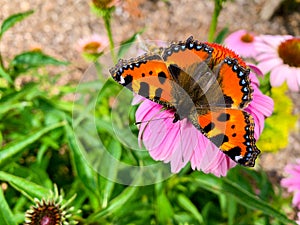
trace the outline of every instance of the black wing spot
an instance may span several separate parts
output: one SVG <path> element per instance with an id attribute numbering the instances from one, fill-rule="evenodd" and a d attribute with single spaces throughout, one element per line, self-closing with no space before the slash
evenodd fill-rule
<path id="1" fill-rule="evenodd" d="M 161 88 L 157 88 L 155 92 L 155 95 L 154 100 L 158 100 L 156 101 L 160 100 L 163 90 Z"/>
<path id="2" fill-rule="evenodd" d="M 234 133 L 233 132 L 232 137 L 236 137 L 236 135 L 238 134 Z"/>
<path id="3" fill-rule="evenodd" d="M 140 84 L 140 88 L 138 94 L 144 97 L 149 98 L 149 91 L 150 87 L 149 89 L 149 84 L 145 82 L 141 82 Z"/>
<path id="4" fill-rule="evenodd" d="M 152 75 L 153 73 L 153 71 L 149 71 L 149 75 Z"/>
<path id="5" fill-rule="evenodd" d="M 230 114 L 226 113 L 222 113 L 218 116 L 217 120 L 221 122 L 225 122 L 229 120 L 230 120 Z"/>
<path id="6" fill-rule="evenodd" d="M 125 87 L 132 91 L 132 85 L 133 77 L 132 76 L 128 74 L 129 75 L 126 75 L 125 79 L 124 77 L 125 83 L 121 85 L 125 86 L 127 86 Z"/>
<path id="7" fill-rule="evenodd" d="M 209 138 L 218 148 L 224 143 L 229 141 L 229 139 L 227 135 L 221 134 L 217 134 L 219 135 L 214 136 L 210 138 Z"/>
<path id="8" fill-rule="evenodd" d="M 205 133 L 209 133 L 211 130 L 215 128 L 215 124 L 212 122 L 210 123 L 203 128 L 203 130 Z"/>
<path id="9" fill-rule="evenodd" d="M 158 73 L 158 78 L 160 83 L 163 84 L 165 83 L 167 77 L 165 73 L 162 71 Z"/>
<path id="10" fill-rule="evenodd" d="M 236 147 L 229 149 L 231 150 L 225 151 L 223 152 L 229 156 L 229 157 L 235 161 L 235 157 L 238 156 L 242 155 L 241 154 L 241 148 L 237 146 Z"/>

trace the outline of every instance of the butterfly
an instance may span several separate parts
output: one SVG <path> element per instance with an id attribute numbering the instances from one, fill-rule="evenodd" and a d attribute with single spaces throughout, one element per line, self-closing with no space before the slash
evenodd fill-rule
<path id="1" fill-rule="evenodd" d="M 260 152 L 256 145 L 256 141 L 254 137 L 254 120 L 252 116 L 244 110 L 252 100 L 252 95 L 253 91 L 249 77 L 250 70 L 239 56 L 231 50 L 221 45 L 215 43 L 201 42 L 190 37 L 186 41 L 174 42 L 165 48 L 161 48 L 155 52 L 150 52 L 138 57 L 127 60 L 120 59 L 116 65 L 110 69 L 110 73 L 115 81 L 127 88 L 133 92 L 157 103 L 161 105 L 166 109 L 170 109 L 174 110 L 174 123 L 185 118 L 186 118 L 201 132 L 224 153 L 236 162 L 244 166 L 254 167 L 256 158 Z"/>

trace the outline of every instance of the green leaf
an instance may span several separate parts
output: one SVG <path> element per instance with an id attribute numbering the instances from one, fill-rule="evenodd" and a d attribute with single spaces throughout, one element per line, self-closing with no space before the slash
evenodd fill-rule
<path id="1" fill-rule="evenodd" d="M 222 29 L 218 34 L 214 41 L 215 43 L 219 43 L 219 44 L 223 43 L 224 40 L 229 31 L 228 27 L 226 27 Z"/>
<path id="2" fill-rule="evenodd" d="M 13 82 L 9 74 L 0 66 L 0 76 L 4 78 L 8 83 L 12 84 Z"/>
<path id="3" fill-rule="evenodd" d="M 138 36 L 139 35 L 143 33 L 144 31 L 145 30 L 140 30 L 142 31 L 137 32 L 134 34 L 128 39 L 122 42 L 120 46 L 122 46 L 119 49 L 118 54 L 118 58 L 122 58 L 128 50 L 136 40 Z"/>
<path id="4" fill-rule="evenodd" d="M 4 196 L 3 193 L 2 189 L 0 187 L 0 224 L 3 225 L 17 225 L 17 224 L 14 219 L 15 218 L 9 206 L 6 201 Z"/>
<path id="5" fill-rule="evenodd" d="M 6 145 L 0 152 L 0 168 L 6 165 L 6 163 L 10 163 L 15 161 L 19 158 L 17 156 L 21 154 L 24 150 L 25 151 L 27 146 L 35 142 L 41 138 L 44 135 L 50 131 L 57 128 L 62 126 L 66 123 L 62 122 L 61 122 L 59 123 L 53 124 L 47 127 L 38 130 L 30 134 L 12 142 Z"/>
<path id="6" fill-rule="evenodd" d="M 32 102 L 28 102 L 25 101 L 17 103 L 11 105 L 3 104 L 3 107 L 1 103 L 0 106 L 1 104 L 0 111 L 0 115 L 3 114 L 7 113 L 9 111 L 18 109 L 22 109 L 26 107 L 32 106 Z"/>
<path id="7" fill-rule="evenodd" d="M 171 220 L 174 215 L 173 209 L 171 204 L 169 200 L 163 191 L 164 190 L 161 190 L 156 199 L 156 214 L 159 224 L 169 224 L 172 222 Z"/>
<path id="8" fill-rule="evenodd" d="M 127 187 L 125 190 L 111 201 L 109 203 L 108 207 L 104 208 L 97 212 L 90 215 L 86 220 L 87 224 L 92 224 L 90 223 L 96 222 L 100 219 L 104 217 L 106 217 L 113 214 L 117 211 L 122 209 L 127 202 L 135 196 L 140 189 L 140 187 Z"/>
<path id="9" fill-rule="evenodd" d="M 69 63 L 67 62 L 58 60 L 54 58 L 39 51 L 28 51 L 15 56 L 15 58 L 11 61 L 10 65 L 10 69 L 11 69 L 13 73 L 20 74 L 18 73 L 23 73 L 31 69 L 40 67 L 48 65 L 61 66 L 68 65 Z"/>
<path id="10" fill-rule="evenodd" d="M 83 148 L 80 144 L 76 137 L 72 128 L 69 125 L 65 125 L 69 148 L 70 147 L 73 166 L 78 175 L 82 182 L 85 186 L 92 194 L 97 195 L 97 187 L 95 179 L 95 173 L 88 163 L 88 162 L 87 158 L 82 149 Z"/>
<path id="11" fill-rule="evenodd" d="M 178 197 L 178 202 L 181 207 L 192 214 L 196 219 L 199 223 L 199 224 L 203 224 L 204 223 L 202 215 L 199 212 L 197 208 L 192 202 L 191 200 L 184 195 L 182 194 L 181 193 Z"/>
<path id="12" fill-rule="evenodd" d="M 25 196 L 33 201 L 34 198 L 38 198 L 40 199 L 46 196 L 50 193 L 49 190 L 41 186 L 34 183 L 23 178 L 18 177 L 8 173 L 1 171 L 0 172 L 0 180 L 5 181 L 7 182 L 17 190 L 19 191 Z"/>
<path id="13" fill-rule="evenodd" d="M 32 10 L 31 10 L 21 13 L 14 14 L 9 17 L 3 21 L 2 26 L 1 24 L 0 36 L 0 40 L 2 36 L 9 28 L 10 28 L 16 24 L 16 23 L 21 21 L 30 15 L 34 13 L 34 11 Z"/>
<path id="14" fill-rule="evenodd" d="M 101 166 L 104 166 L 101 168 L 106 168 L 108 171 L 105 177 L 107 177 L 110 179 L 107 179 L 101 176 L 99 176 L 100 182 L 100 187 L 102 206 L 106 207 L 111 196 L 116 182 L 110 181 L 117 177 L 118 173 L 118 167 L 117 167 L 110 163 L 111 162 L 105 158 L 107 157 L 103 157 L 101 161 Z M 111 155 L 113 157 L 117 160 L 120 160 L 122 152 L 122 148 L 120 142 L 112 140 L 109 145 L 108 148 Z"/>
<path id="15" fill-rule="evenodd" d="M 203 188 L 214 193 L 218 194 L 222 193 L 227 194 L 241 204 L 248 208 L 262 211 L 264 214 L 277 219 L 285 224 L 295 224 L 295 222 L 289 219 L 284 215 L 280 212 L 275 209 L 270 205 L 266 202 L 260 199 L 255 195 L 244 189 L 237 183 L 231 180 L 225 178 L 221 179 L 216 177 L 212 175 L 202 174 L 197 173 L 194 182 Z"/>

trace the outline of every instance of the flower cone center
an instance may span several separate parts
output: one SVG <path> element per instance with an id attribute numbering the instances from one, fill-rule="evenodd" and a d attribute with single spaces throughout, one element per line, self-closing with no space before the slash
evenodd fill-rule
<path id="1" fill-rule="evenodd" d="M 35 208 L 33 213 L 31 213 L 31 220 L 30 224 L 35 225 L 56 225 L 61 224 L 61 213 L 60 208 L 54 205 L 44 205 L 36 208 Z"/>
<path id="2" fill-rule="evenodd" d="M 292 38 L 281 43 L 278 48 L 278 54 L 285 64 L 287 64 L 292 67 L 300 67 L 300 38 Z"/>
<path id="3" fill-rule="evenodd" d="M 254 41 L 254 36 L 248 33 L 247 33 L 242 36 L 241 37 L 241 41 L 242 41 L 246 43 L 250 43 Z"/>
<path id="4" fill-rule="evenodd" d="M 84 51 L 84 52 L 92 54 L 98 53 L 98 50 L 101 45 L 99 42 L 89 42 L 89 43 L 85 45 L 83 49 Z"/>

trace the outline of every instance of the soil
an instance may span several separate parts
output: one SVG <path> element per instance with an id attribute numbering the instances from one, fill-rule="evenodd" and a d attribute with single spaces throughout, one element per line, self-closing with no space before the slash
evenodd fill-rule
<path id="1" fill-rule="evenodd" d="M 82 75 L 82 71 L 89 66 L 82 58 L 75 48 L 77 41 L 94 33 L 106 35 L 102 20 L 96 17 L 90 10 L 89 1 L 83 0 L 59 0 L 55 1 L 29 0 L 22 1 L 16 0 L 1 0 L 1 7 L 0 22 L 12 14 L 33 9 L 35 13 L 11 29 L 4 35 L 0 45 L 3 58 L 12 58 L 15 54 L 35 48 L 40 48 L 45 52 L 59 59 L 72 62 L 74 66 L 68 71 L 63 73 L 62 84 L 78 78 Z M 207 37 L 214 5 L 212 0 L 171 0 L 167 1 L 141 0 L 127 0 L 127 6 L 117 8 L 114 14 L 112 24 L 115 42 L 118 43 L 130 37 L 135 32 L 145 28 L 142 39 L 171 41 L 183 40 L 191 35 L 200 40 L 205 40 Z M 290 0 L 276 6 L 273 0 L 236 0 L 226 2 L 219 18 L 218 31 L 228 26 L 230 32 L 243 29 L 259 34 L 289 34 L 300 37 L 300 3 Z M 289 138 L 289 146 L 276 154 L 272 153 L 262 153 L 259 164 L 273 176 L 280 177 L 284 167 L 287 163 L 295 161 L 296 157 L 300 158 L 299 121 L 296 130 Z M 292 94 L 295 105 L 295 114 L 300 115 L 299 93 Z"/>

